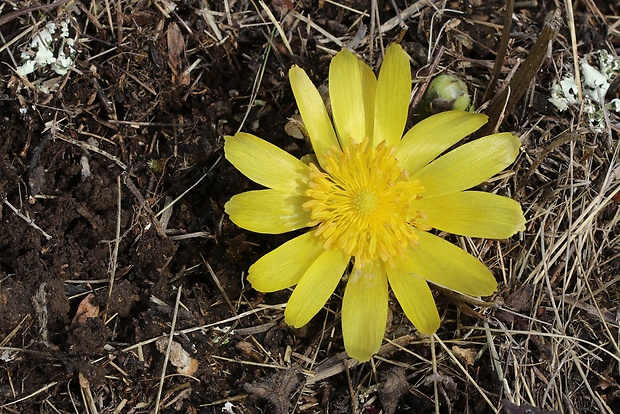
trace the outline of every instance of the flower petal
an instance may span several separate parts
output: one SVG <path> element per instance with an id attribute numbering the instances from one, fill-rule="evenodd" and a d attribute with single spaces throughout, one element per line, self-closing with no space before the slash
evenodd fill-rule
<path id="1" fill-rule="evenodd" d="M 284 313 L 286 323 L 298 328 L 306 324 L 316 315 L 326 302 L 334 291 L 344 272 L 350 261 L 350 257 L 339 250 L 331 249 L 323 251 L 320 255 L 305 272 L 290 298 Z"/>
<path id="2" fill-rule="evenodd" d="M 249 273 L 247 277 L 253 288 L 261 292 L 275 292 L 296 285 L 311 265 L 324 251 L 321 240 L 315 236 L 314 231 L 310 231 L 287 242 L 262 257 L 249 268 Z"/>
<path id="3" fill-rule="evenodd" d="M 406 316 L 420 332 L 429 335 L 436 332 L 440 324 L 440 318 L 436 306 L 433 295 L 426 281 L 414 275 L 404 272 L 398 267 L 391 268 L 386 267 L 390 285 Z"/>
<path id="4" fill-rule="evenodd" d="M 395 259 L 396 267 L 400 270 L 431 282 L 438 285 L 455 291 L 474 296 L 487 296 L 493 294 L 497 289 L 497 282 L 487 267 L 477 259 L 458 247 L 441 238 L 414 228 L 414 232 L 418 240 L 418 244 L 407 249 L 407 260 Z"/>
<path id="5" fill-rule="evenodd" d="M 360 68 L 362 82 L 365 118 L 366 128 L 365 126 L 366 137 L 372 142 L 374 130 L 374 120 L 375 102 L 377 83 L 377 79 L 372 69 L 368 65 L 361 61 L 358 61 Z"/>
<path id="6" fill-rule="evenodd" d="M 339 145 L 338 141 L 324 103 L 318 91 L 308 77 L 304 70 L 295 65 L 289 70 L 289 77 L 292 89 L 305 127 L 310 137 L 315 152 L 322 167 L 326 167 L 325 156 L 328 150 L 333 147 Z"/>
<path id="7" fill-rule="evenodd" d="M 396 152 L 396 156 L 402 167 L 411 174 L 415 173 L 453 145 L 485 124 L 488 119 L 486 115 L 455 110 L 440 113 L 427 118 L 414 125 L 404 136 Z"/>
<path id="8" fill-rule="evenodd" d="M 233 136 L 226 136 L 224 149 L 226 158 L 241 172 L 253 181 L 264 186 L 284 191 L 298 191 L 299 184 L 307 182 L 310 169 L 307 165 L 285 151 L 266 141 L 248 133 L 237 133 Z"/>
<path id="9" fill-rule="evenodd" d="M 407 54 L 399 44 L 392 44 L 387 50 L 379 74 L 376 92 L 375 101 L 373 145 L 377 145 L 384 140 L 388 146 L 397 146 L 401 140 L 407 119 L 412 80 L 409 59 Z"/>
<path id="10" fill-rule="evenodd" d="M 377 352 L 381 345 L 387 321 L 388 307 L 388 290 L 387 279 L 383 264 L 373 260 L 360 269 L 354 269 L 347 282 L 342 305 L 342 326 L 345 348 L 348 355 L 360 361 L 368 361 L 373 354 Z"/>
<path id="11" fill-rule="evenodd" d="M 519 152 L 520 142 L 517 137 L 509 133 L 499 133 L 475 140 L 453 150 L 437 159 L 410 177 L 418 180 L 425 188 L 424 196 L 438 196 L 453 193 L 471 188 L 483 182 L 504 169 L 514 161 Z"/>
<path id="12" fill-rule="evenodd" d="M 440 230 L 459 235 L 482 238 L 501 239 L 507 238 L 519 231 L 525 230 L 525 219 L 520 204 L 509 198 L 484 192 L 472 191 L 465 191 L 437 197 L 425 197 L 410 202 L 410 208 L 421 213 L 422 218 L 421 223 Z"/>
<path id="13" fill-rule="evenodd" d="M 235 195 L 226 203 L 225 210 L 229 215 L 231 220 L 239 227 L 258 233 L 279 234 L 306 227 L 312 220 L 309 212 L 303 209 L 302 204 L 307 201 L 308 197 L 278 190 L 268 189 L 251 191 Z"/>
<path id="14" fill-rule="evenodd" d="M 349 146 L 352 140 L 356 143 L 362 142 L 366 135 L 365 128 L 365 116 L 372 116 L 372 112 L 365 114 L 365 108 L 363 96 L 363 87 L 359 61 L 350 51 L 343 49 L 332 60 L 329 69 L 329 90 L 333 120 L 342 147 Z"/>

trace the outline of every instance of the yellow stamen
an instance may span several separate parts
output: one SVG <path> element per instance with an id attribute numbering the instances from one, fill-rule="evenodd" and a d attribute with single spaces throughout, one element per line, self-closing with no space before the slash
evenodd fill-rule
<path id="1" fill-rule="evenodd" d="M 358 269 L 370 261 L 380 259 L 392 266 L 394 255 L 403 258 L 406 248 L 417 240 L 411 227 L 416 225 L 416 213 L 410 211 L 409 205 L 412 200 L 420 197 L 425 188 L 416 180 L 410 180 L 406 172 L 401 169 L 394 155 L 395 148 L 386 146 L 384 142 L 375 147 L 369 146 L 368 139 L 361 143 L 348 146 L 343 151 L 339 148 L 332 148 L 326 156 L 327 165 L 324 172 L 312 163 L 308 189 L 306 193 L 311 199 L 302 206 L 311 213 L 312 222 L 308 226 L 317 226 L 316 235 L 324 239 L 324 247 L 339 249 L 355 258 L 355 265 Z"/>

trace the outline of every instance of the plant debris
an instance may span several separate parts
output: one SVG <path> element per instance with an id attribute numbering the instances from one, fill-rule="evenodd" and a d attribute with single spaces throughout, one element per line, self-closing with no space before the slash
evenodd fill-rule
<path id="1" fill-rule="evenodd" d="M 249 384 L 249 383 L 244 384 L 244 388 L 247 392 L 260 399 L 268 400 L 273 405 L 275 414 L 286 414 L 291 412 L 293 394 L 297 392 L 302 381 L 301 373 L 294 369 L 289 369 L 275 373 L 265 380 Z"/>
<path id="2" fill-rule="evenodd" d="M 0 351 L 0 412 L 152 413 L 157 412 L 244 413 L 377 413 L 382 412 L 547 414 L 551 412 L 588 414 L 620 412 L 619 358 L 620 250 L 620 116 L 614 105 L 620 97 L 620 81 L 614 68 L 620 53 L 619 3 L 599 0 L 565 2 L 441 1 L 248 1 L 7 0 L 0 2 Z M 496 110 L 499 129 L 521 137 L 521 153 L 508 171 L 482 184 L 481 190 L 518 199 L 528 219 L 525 232 L 504 241 L 449 238 L 488 265 L 500 286 L 494 298 L 454 298 L 433 287 L 443 324 L 433 339 L 418 334 L 392 298 L 382 348 L 370 363 L 356 364 L 344 354 L 340 325 L 341 287 L 308 326 L 296 331 L 281 321 L 290 292 L 258 293 L 245 280 L 250 264 L 289 239 L 289 235 L 260 235 L 241 230 L 227 219 L 223 207 L 233 194 L 258 189 L 223 159 L 223 137 L 241 131 L 258 135 L 299 158 L 311 152 L 298 116 L 286 73 L 293 64 L 304 68 L 315 85 L 325 85 L 330 59 L 345 46 L 373 68 L 379 69 L 385 49 L 396 40 L 409 55 L 414 78 L 408 128 L 416 121 L 418 103 L 430 79 L 441 73 L 456 76 L 466 83 L 474 110 L 488 114 Z M 156 345 L 168 337 L 177 306 L 174 340 L 183 366 L 198 366 L 189 377 L 168 366 L 157 408 L 155 402 L 165 358 Z M 573 100 L 563 112 L 550 101 L 555 84 Z M 548 15 L 556 17 L 557 36 L 539 40 Z M 505 96 L 491 109 L 488 101 L 499 95 L 502 85 L 510 86 L 511 101 Z M 594 125 L 584 109 L 590 99 L 600 116 Z M 523 69 L 534 50 L 537 64 Z"/>

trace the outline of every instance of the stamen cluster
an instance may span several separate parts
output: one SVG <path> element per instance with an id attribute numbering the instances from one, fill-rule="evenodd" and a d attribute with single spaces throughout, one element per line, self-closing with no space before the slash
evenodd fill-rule
<path id="1" fill-rule="evenodd" d="M 407 173 L 401 169 L 394 155 L 395 149 L 382 143 L 373 148 L 366 140 L 360 143 L 352 143 L 343 150 L 334 147 L 326 154 L 327 163 L 324 172 L 312 163 L 308 190 L 306 194 L 312 199 L 303 205 L 304 209 L 310 211 L 312 220 L 307 226 L 317 226 L 316 235 L 323 239 L 325 248 L 336 248 L 355 258 L 355 266 L 360 269 L 364 264 L 379 259 L 392 265 L 394 256 L 404 257 L 405 249 L 416 240 L 412 227 L 415 223 L 416 216 L 410 210 L 410 202 L 420 197 L 424 190 L 417 180 L 410 180 Z"/>

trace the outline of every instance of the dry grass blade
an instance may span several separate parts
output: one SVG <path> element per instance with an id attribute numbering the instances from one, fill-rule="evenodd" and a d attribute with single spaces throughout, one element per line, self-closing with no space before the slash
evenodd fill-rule
<path id="1" fill-rule="evenodd" d="M 4 59 L 0 82 L 0 412 L 110 413 L 151 411 L 249 413 L 278 411 L 297 414 L 401 412 L 543 414 L 607 414 L 619 411 L 620 321 L 620 117 L 611 98 L 620 97 L 620 69 L 608 73 L 609 88 L 594 97 L 578 69 L 585 62 L 602 71 L 598 48 L 607 51 L 609 65 L 619 65 L 620 21 L 617 2 L 590 0 L 467 2 L 436 0 L 343 1 L 73 0 L 0 1 L 0 52 Z M 518 200 L 527 217 L 526 230 L 504 241 L 445 236 L 486 264 L 499 281 L 498 293 L 488 298 L 473 298 L 433 288 L 442 323 L 435 337 L 420 336 L 392 296 L 383 347 L 367 364 L 350 359 L 344 350 L 341 325 L 342 285 L 307 327 L 293 330 L 282 318 L 288 292 L 258 293 L 247 283 L 247 269 L 258 259 L 291 238 L 287 235 L 259 235 L 239 229 L 226 213 L 226 203 L 237 193 L 259 188 L 225 161 L 223 138 L 240 130 L 260 137 L 300 158 L 313 151 L 307 139 L 287 136 L 283 127 L 298 110 L 287 74 L 292 64 L 303 68 L 320 91 L 327 90 L 330 60 L 343 46 L 352 50 L 377 73 L 386 47 L 396 41 L 408 53 L 414 80 L 413 105 L 422 96 L 427 78 L 439 72 L 457 75 L 467 84 L 475 110 L 503 83 L 494 102 L 487 101 L 492 127 L 520 136 L 521 152 L 510 169 L 481 184 L 479 189 Z M 575 100 L 564 111 L 556 109 L 549 96 L 568 85 Z M 82 313 L 85 297 L 94 296 L 100 306 L 107 299 L 107 315 Z M 50 62 L 25 75 L 17 69 L 47 56 Z M 184 372 L 177 356 L 188 356 L 197 374 Z M 52 59 L 70 61 L 65 74 L 56 73 Z M 547 13 L 559 8 L 563 17 L 544 27 Z M 579 106 L 581 98 L 599 105 L 592 114 Z M 52 38 L 45 56 L 36 47 Z M 77 314 L 82 323 L 69 325 Z"/>
<path id="2" fill-rule="evenodd" d="M 384 33 L 388 32 L 396 27 L 405 20 L 416 17 L 418 15 L 425 9 L 429 7 L 434 7 L 436 3 L 441 3 L 438 1 L 418 0 L 401 11 L 397 16 L 393 17 L 381 25 L 379 29 L 379 33 Z"/>
<path id="3" fill-rule="evenodd" d="M 13 405 L 15 405 L 28 400 L 44 392 L 45 392 L 59 383 L 58 381 L 54 381 L 27 395 L 21 398 L 2 405 L 0 405 L 0 408 L 7 408 Z"/>
<path id="4" fill-rule="evenodd" d="M 275 28 L 279 34 L 287 50 L 292 57 L 294 54 L 290 44 L 284 31 L 282 27 L 273 14 L 267 5 L 261 0 L 259 0 L 259 3 L 263 9 L 267 14 L 270 20 L 274 25 Z"/>
<path id="5" fill-rule="evenodd" d="M 295 18 L 300 20 L 306 23 L 313 29 L 322 35 L 328 40 L 340 47 L 344 47 L 346 45 L 342 41 L 321 27 L 317 24 L 309 17 L 307 17 L 293 10 L 292 14 Z M 322 39 L 317 39 L 320 41 Z"/>
<path id="6" fill-rule="evenodd" d="M 98 412 L 92 393 L 91 389 L 90 382 L 83 374 L 79 373 L 78 375 L 79 379 L 80 390 L 83 402 L 86 409 L 86 414 L 98 414 Z"/>
<path id="7" fill-rule="evenodd" d="M 574 15 L 573 11 L 574 9 L 572 0 L 564 0 L 566 13 L 567 17 L 567 23 L 569 28 L 571 44 L 571 48 L 573 57 L 573 65 L 574 71 L 575 81 L 577 88 L 578 99 L 583 103 L 583 95 L 581 79 L 581 74 L 579 68 L 579 54 L 577 48 L 577 37 L 575 27 Z"/>
<path id="8" fill-rule="evenodd" d="M 120 242 L 121 234 L 120 236 L 121 224 L 121 197 L 122 193 L 121 184 L 121 177 L 120 174 L 117 178 L 117 187 L 118 199 L 117 201 L 118 205 L 116 225 L 116 232 L 112 257 L 112 259 L 109 272 L 110 274 L 107 299 L 105 308 L 103 312 L 103 319 L 106 320 L 107 311 L 111 298 L 115 280 L 117 270 L 118 258 L 118 254 Z"/>
<path id="9" fill-rule="evenodd" d="M 166 376 L 166 371 L 169 359 L 175 331 L 177 321 L 178 313 L 182 291 L 182 287 L 178 287 L 177 294 L 175 302 L 174 312 L 171 324 L 170 332 L 168 336 L 168 342 L 163 364 L 162 370 L 159 383 L 158 390 L 156 396 L 154 412 L 156 414 L 159 412 L 160 403 L 163 390 L 164 383 Z"/>
<path id="10" fill-rule="evenodd" d="M 466 377 L 469 383 L 471 383 L 492 411 L 493 413 L 498 414 L 499 412 L 484 391 L 476 381 L 453 353 L 439 337 L 435 334 L 433 334 L 433 338 L 440 344 L 443 349 Z"/>
<path id="11" fill-rule="evenodd" d="M 209 273 L 212 279 L 215 283 L 217 287 L 225 301 L 232 314 L 235 315 L 237 314 L 237 310 L 228 297 L 228 296 L 218 277 L 213 270 L 210 264 L 206 261 L 201 254 L 201 258 Z"/>

